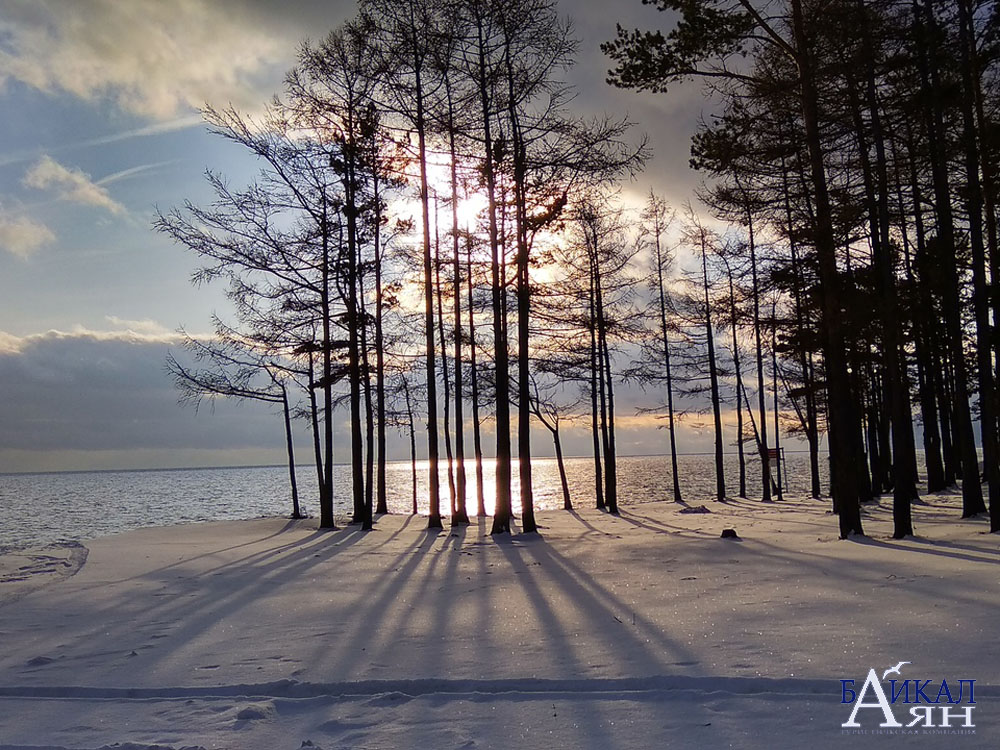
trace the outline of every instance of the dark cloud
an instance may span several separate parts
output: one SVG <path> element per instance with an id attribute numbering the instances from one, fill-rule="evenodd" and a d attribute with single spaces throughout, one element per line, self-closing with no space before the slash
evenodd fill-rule
<path id="1" fill-rule="evenodd" d="M 688 168 L 690 134 L 694 132 L 699 118 L 711 105 L 704 98 L 701 84 L 697 82 L 678 84 L 667 94 L 638 93 L 614 88 L 605 82 L 611 62 L 600 50 L 600 44 L 615 38 L 617 26 L 652 30 L 666 27 L 671 19 L 671 13 L 659 12 L 638 0 L 627 0 L 611 5 L 600 0 L 561 0 L 560 7 L 571 19 L 580 44 L 577 63 L 567 76 L 577 92 L 573 105 L 578 114 L 596 116 L 605 113 L 617 116 L 627 115 L 635 124 L 635 134 L 643 133 L 648 137 L 653 156 L 645 171 L 628 190 L 641 196 L 652 187 L 677 206 L 689 197 L 702 178 Z"/>
<path id="2" fill-rule="evenodd" d="M 283 462 L 282 420 L 272 406 L 257 403 L 221 401 L 198 411 L 177 404 L 178 394 L 164 366 L 167 351 L 183 354 L 169 336 L 79 331 L 71 334 L 54 332 L 24 338 L 0 337 L 0 389 L 6 396 L 0 404 L 0 472 L 81 466 L 97 468 L 233 463 Z M 635 417 L 635 408 L 651 399 L 636 388 L 622 385 L 618 390 L 620 443 L 625 453 L 658 453 L 664 449 L 665 436 L 654 417 Z M 566 447 L 569 453 L 585 454 L 590 448 L 589 421 L 584 419 L 565 428 Z M 349 435 L 344 412 L 336 418 L 337 456 L 346 458 Z M 394 433 L 390 435 L 390 458 L 402 459 L 408 457 L 408 441 Z M 296 427 L 300 460 L 309 461 L 311 446 L 305 424 Z M 546 431 L 537 428 L 533 445 L 538 456 L 551 454 L 551 439 Z M 426 438 L 422 431 L 418 436 L 419 455 L 425 456 Z M 483 427 L 486 447 L 492 446 L 492 433 L 488 424 Z M 689 440 L 700 441 L 696 431 L 688 435 Z"/>
<path id="3" fill-rule="evenodd" d="M 0 404 L 0 450 L 54 451 L 61 450 L 136 450 L 189 448 L 269 448 L 281 445 L 280 422 L 266 405 L 220 403 L 216 409 L 204 408 L 200 414 L 177 404 L 177 392 L 163 366 L 170 342 L 127 334 L 53 333 L 21 339 L 17 348 L 10 348 L 0 354 L 0 388 L 6 396 Z"/>

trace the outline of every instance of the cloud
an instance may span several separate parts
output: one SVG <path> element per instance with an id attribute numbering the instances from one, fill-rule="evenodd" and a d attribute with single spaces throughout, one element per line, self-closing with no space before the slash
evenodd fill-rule
<path id="1" fill-rule="evenodd" d="M 184 339 L 181 334 L 167 329 L 161 324 L 150 319 L 138 320 L 128 320 L 113 316 L 105 316 L 106 320 L 116 328 L 108 330 L 98 330 L 79 325 L 74 326 L 68 331 L 54 329 L 41 333 L 19 336 L 0 331 L 0 355 L 22 353 L 36 347 L 43 346 L 56 342 L 79 341 L 102 342 L 120 342 L 130 344 L 180 345 Z"/>
<path id="2" fill-rule="evenodd" d="M 151 319 L 131 320 L 108 315 L 109 331 L 80 327 L 19 337 L 0 331 L 0 422 L 0 471 L 51 470 L 253 463 L 280 463 L 283 459 L 283 430 L 280 415 L 271 405 L 222 401 L 199 412 L 177 406 L 178 394 L 164 366 L 167 351 L 183 358 L 180 336 Z M 617 393 L 623 405 L 617 418 L 619 455 L 661 453 L 669 449 L 667 435 L 651 416 L 633 416 L 627 406 L 630 390 L 623 386 Z M 588 417 L 566 425 L 561 439 L 567 455 L 587 456 L 592 448 Z M 679 427 L 682 451 L 711 451 L 712 432 L 683 421 Z M 335 417 L 336 456 L 349 453 L 350 431 L 346 414 L 341 411 Z M 551 455 L 550 435 L 536 424 L 533 430 L 534 456 Z M 295 425 L 300 461 L 309 461 L 311 445 L 305 423 Z M 389 446 L 390 458 L 406 458 L 409 448 L 405 437 L 391 430 Z M 733 451 L 732 415 L 727 413 L 727 451 Z M 484 439 L 488 450 L 493 444 L 491 420 L 485 420 Z"/>
<path id="3" fill-rule="evenodd" d="M 9 354 L 14 354 L 18 352 L 24 339 L 20 337 L 1 331 L 0 332 L 0 355 Z"/>
<path id="4" fill-rule="evenodd" d="M 268 407 L 258 404 L 220 403 L 216 410 L 204 409 L 200 415 L 177 405 L 178 394 L 163 364 L 170 349 L 181 355 L 177 335 L 160 333 L 153 321 L 135 321 L 146 325 L 147 333 L 126 330 L 94 331 L 81 328 L 68 332 L 56 331 L 21 337 L 0 333 L 0 386 L 6 395 L 0 402 L 0 451 L 111 451 L 222 448 L 269 448 L 282 445 L 281 421 Z M 16 466 L 2 466 L 0 470 L 17 470 Z"/>
<path id="5" fill-rule="evenodd" d="M 0 214 L 0 247 L 5 251 L 23 259 L 27 258 L 41 247 L 54 241 L 56 238 L 53 232 L 43 224 L 34 221 L 26 217 L 5 217 Z"/>
<path id="6" fill-rule="evenodd" d="M 115 327 L 116 335 L 122 335 L 139 336 L 172 342 L 179 340 L 179 335 L 175 332 L 169 330 L 159 322 L 149 319 L 134 320 L 121 318 L 113 315 L 105 316 L 105 318 L 111 325 Z"/>
<path id="7" fill-rule="evenodd" d="M 199 410 L 178 406 L 178 392 L 164 366 L 168 350 L 183 361 L 186 354 L 178 336 L 152 320 L 127 320 L 108 315 L 107 321 L 116 329 L 99 331 L 76 325 L 71 331 L 56 331 L 20 336 L 0 331 L 0 419 L 0 471 L 53 470 L 282 463 L 285 459 L 284 433 L 280 410 L 269 404 L 221 400 Z M 347 416 L 339 411 L 335 423 L 336 456 L 345 456 L 351 438 Z M 305 421 L 295 422 L 297 453 L 302 462 L 308 462 L 312 443 Z M 406 456 L 407 445 L 393 433 L 400 457 Z"/>
<path id="8" fill-rule="evenodd" d="M 60 198 L 82 204 L 103 208 L 116 215 L 126 213 L 125 207 L 113 199 L 103 187 L 93 182 L 88 175 L 77 169 L 70 169 L 58 163 L 48 155 L 44 155 L 24 176 L 24 185 L 39 189 L 54 189 L 59 191 Z"/>
<path id="9" fill-rule="evenodd" d="M 230 101 L 240 107 L 256 106 L 279 85 L 284 71 L 294 63 L 296 44 L 303 35 L 317 33 L 315 23 L 322 18 L 333 27 L 354 3 L 342 2 L 340 10 L 327 3 L 298 3 L 289 8 L 270 3 L 187 0 L 166 3 L 161 0 L 95 0 L 68 3 L 63 0 L 13 0 L 0 18 L 0 85 L 8 78 L 47 92 L 67 92 L 86 100 L 111 99 L 125 111 L 162 121 L 210 102 L 224 104 Z"/>

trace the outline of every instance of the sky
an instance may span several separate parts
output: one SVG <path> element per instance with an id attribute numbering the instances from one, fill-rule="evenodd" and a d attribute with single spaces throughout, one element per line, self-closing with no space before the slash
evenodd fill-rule
<path id="1" fill-rule="evenodd" d="M 198 113 L 205 103 L 254 111 L 277 92 L 302 40 L 318 38 L 355 13 L 354 3 L 343 0 L 175 0 L 0 0 L 0 394 L 0 471 L 74 470 L 275 463 L 283 461 L 281 421 L 264 406 L 224 404 L 198 412 L 181 406 L 163 364 L 181 326 L 194 333 L 209 332 L 212 311 L 226 312 L 221 290 L 190 285 L 197 258 L 150 229 L 155 210 L 210 200 L 204 170 L 220 171 L 240 185 L 254 175 L 255 164 L 236 147 L 207 132 Z M 652 27 L 663 20 L 638 0 L 560 0 L 561 10 L 573 20 L 580 46 L 579 62 L 569 77 L 579 91 L 573 107 L 579 114 L 628 113 L 637 124 L 635 135 L 647 133 L 654 156 L 643 175 L 624 189 L 636 199 L 653 187 L 676 206 L 687 200 L 700 179 L 688 170 L 689 136 L 706 107 L 696 86 L 688 86 L 669 96 L 617 91 L 604 83 L 608 63 L 597 47 L 614 35 L 615 24 Z M 644 397 L 639 392 L 622 396 L 620 453 L 656 453 L 665 450 L 665 435 L 630 417 Z M 708 431 L 691 427 L 691 451 L 708 447 Z M 569 436 L 568 451 L 585 453 L 589 439 L 583 432 Z M 405 457 L 402 441 L 392 443 L 398 458 Z M 342 451 L 347 431 L 337 426 Z M 548 453 L 548 443 L 538 440 L 539 453 Z"/>

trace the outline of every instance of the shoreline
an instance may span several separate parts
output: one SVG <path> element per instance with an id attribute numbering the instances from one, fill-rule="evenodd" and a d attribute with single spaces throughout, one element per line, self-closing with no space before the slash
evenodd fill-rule
<path id="1" fill-rule="evenodd" d="M 318 516 L 310 514 L 297 520 L 287 515 L 264 515 L 243 519 L 204 519 L 135 527 L 85 539 L 60 541 L 37 545 L 0 547 L 0 604 L 21 598 L 36 589 L 73 577 L 86 565 L 91 546 L 136 534 L 153 534 L 159 541 L 182 536 L 183 529 L 218 528 L 221 537 L 240 536 L 240 528 L 266 522 L 311 528 L 318 534 L 345 532 L 359 528 L 350 522 L 348 512 L 336 517 L 337 529 L 323 530 L 318 529 Z M 622 505 L 625 510 L 659 505 L 695 519 L 739 508 L 739 512 L 727 514 L 738 518 L 749 513 L 751 519 L 755 510 L 775 512 L 780 515 L 798 510 L 825 515 L 830 526 L 818 541 L 838 541 L 835 514 L 828 509 L 829 497 L 818 499 L 797 495 L 766 505 L 752 499 L 729 498 L 723 503 L 711 498 L 676 506 L 669 500 L 645 500 Z M 961 507 L 961 492 L 947 489 L 934 493 L 922 493 L 920 502 L 913 505 L 918 534 L 908 539 L 933 542 L 936 537 L 918 533 L 924 524 L 934 529 L 947 528 L 949 510 L 959 511 Z M 883 526 L 891 520 L 891 496 L 862 506 L 862 516 L 867 529 L 865 537 L 857 538 L 897 542 Z M 422 528 L 426 513 L 408 514 L 390 514 L 375 516 L 375 532 L 379 531 L 379 522 L 401 519 L 404 526 Z M 975 533 L 990 537 L 988 513 L 968 518 L 952 517 L 954 523 L 969 526 L 980 522 L 986 528 Z M 568 514 L 576 516 L 582 510 L 536 509 L 542 535 L 547 530 L 544 524 L 546 518 Z M 534 538 L 520 531 L 520 513 L 513 517 L 511 538 Z M 492 516 L 470 516 L 472 526 L 490 523 Z M 452 529 L 449 515 L 442 515 L 443 534 Z M 606 512 L 591 508 L 585 508 L 599 517 L 611 517 Z M 941 539 L 952 539 L 957 533 L 951 528 Z M 873 535 L 871 528 L 873 521 L 877 530 Z M 925 498 L 932 498 L 940 502 L 927 502 Z"/>

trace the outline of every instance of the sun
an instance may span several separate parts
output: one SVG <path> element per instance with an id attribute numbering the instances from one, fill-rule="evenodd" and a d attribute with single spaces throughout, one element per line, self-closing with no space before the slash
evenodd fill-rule
<path id="1" fill-rule="evenodd" d="M 457 207 L 458 223 L 461 228 L 474 228 L 488 207 L 488 199 L 486 195 L 476 192 L 459 199 Z"/>
<path id="2" fill-rule="evenodd" d="M 457 223 L 461 230 L 476 228 L 488 206 L 488 198 L 484 193 L 470 189 L 468 176 L 471 170 L 468 166 L 460 163 L 458 171 L 458 182 Z M 427 177 L 429 193 L 433 200 L 435 196 L 440 202 L 440 222 L 442 227 L 450 226 L 452 222 L 450 200 L 452 192 L 451 162 L 428 160 L 427 167 Z"/>

